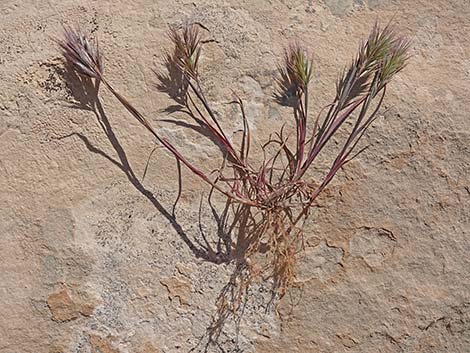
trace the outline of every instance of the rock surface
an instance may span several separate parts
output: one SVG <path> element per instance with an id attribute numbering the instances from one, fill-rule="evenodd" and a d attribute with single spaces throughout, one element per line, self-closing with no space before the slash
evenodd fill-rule
<path id="1" fill-rule="evenodd" d="M 215 301 L 234 268 L 224 263 L 224 250 L 205 246 L 203 235 L 211 242 L 218 231 L 210 208 L 204 206 L 199 216 L 200 197 L 209 190 L 183 170 L 184 190 L 173 219 L 172 208 L 178 189 L 174 160 L 165 153 L 153 153 L 145 178 L 141 178 L 154 142 L 104 90 L 101 101 L 115 135 L 108 140 L 93 112 L 86 108 L 86 97 L 64 68 L 54 38 L 61 35 L 62 23 L 79 24 L 98 35 L 109 80 L 196 161 L 212 169 L 219 165 L 213 158 L 219 151 L 206 138 L 179 123 L 185 116 L 163 111 L 173 102 L 156 89 L 154 70 L 161 70 L 168 26 L 197 20 L 210 30 L 202 59 L 204 84 L 223 124 L 235 134 L 241 125 L 238 114 L 226 106 L 234 88 L 246 101 L 256 145 L 292 116 L 271 99 L 275 86 L 273 76 L 284 44 L 299 38 L 310 46 L 315 60 L 311 104 L 316 111 L 332 96 L 338 72 L 346 65 L 377 18 L 384 22 L 394 18 L 402 30 L 413 38 L 413 56 L 408 67 L 391 83 L 381 116 L 364 139 L 369 149 L 341 171 L 313 213 L 312 224 L 307 227 L 305 255 L 299 260 L 299 287 L 293 288 L 277 309 L 265 311 L 266 287 L 254 286 L 236 337 L 234 323 L 226 324 L 219 346 L 227 352 L 250 352 L 465 353 L 470 351 L 470 116 L 470 7 L 467 0 L 270 1 L 202 0 L 75 1 L 1 0 L 0 13 L 0 353 L 175 353 L 204 348 L 203 337 L 215 312 Z"/>
<path id="2" fill-rule="evenodd" d="M 51 293 L 47 299 L 47 304 L 50 310 L 54 320 L 62 322 L 78 318 L 78 311 L 76 305 L 72 300 L 66 290 L 61 291 L 56 293 Z"/>

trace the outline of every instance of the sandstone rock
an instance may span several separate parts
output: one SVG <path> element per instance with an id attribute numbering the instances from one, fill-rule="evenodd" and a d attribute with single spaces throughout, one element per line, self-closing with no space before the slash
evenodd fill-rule
<path id="1" fill-rule="evenodd" d="M 167 289 L 169 294 L 170 299 L 178 298 L 180 304 L 188 305 L 192 289 L 192 284 L 188 280 L 175 276 L 164 278 L 160 281 Z"/>
<path id="2" fill-rule="evenodd" d="M 387 1 L 381 0 L 368 0 L 367 3 L 367 4 L 369 8 L 374 10 L 387 3 Z"/>
<path id="3" fill-rule="evenodd" d="M 352 0 L 324 0 L 325 3 L 330 10 L 333 15 L 339 16 L 343 16 L 345 15 L 351 10 L 352 6 Z"/>
<path id="4" fill-rule="evenodd" d="M 136 353 L 161 353 L 161 350 L 158 349 L 153 346 L 150 342 L 147 342 L 145 343 L 137 349 Z"/>
<path id="5" fill-rule="evenodd" d="M 180 274 L 186 277 L 190 278 L 192 273 L 193 274 L 196 270 L 195 265 L 192 263 L 187 264 L 185 263 L 177 263 L 176 266 L 177 269 Z"/>
<path id="6" fill-rule="evenodd" d="M 95 310 L 95 306 L 92 304 L 82 304 L 80 308 L 80 314 L 82 314 L 84 316 L 88 317 L 92 315 L 94 310 Z"/>
<path id="7" fill-rule="evenodd" d="M 57 345 L 52 345 L 49 349 L 48 353 L 67 353 L 65 348 L 63 346 Z"/>
<path id="8" fill-rule="evenodd" d="M 298 266 L 298 276 L 300 282 L 316 279 L 322 282 L 324 282 L 331 278 L 340 268 L 343 254 L 343 250 L 339 248 L 330 246 L 323 240 L 319 245 L 306 249 L 305 253 L 300 255 L 300 260 Z"/>
<path id="9" fill-rule="evenodd" d="M 377 268 L 383 264 L 393 253 L 396 245 L 396 239 L 393 234 L 393 233 L 386 229 L 371 228 L 369 227 L 364 227 L 354 235 L 350 241 L 350 251 L 352 256 L 361 258 L 372 268 Z"/>
<path id="10" fill-rule="evenodd" d="M 223 125 L 238 132 L 241 123 L 239 108 L 229 104 L 233 90 L 244 99 L 252 128 L 253 152 L 286 122 L 285 132 L 295 144 L 294 120 L 289 109 L 278 105 L 272 98 L 276 65 L 282 58 L 283 46 L 298 39 L 311 50 L 314 60 L 309 102 L 310 122 L 334 95 L 337 77 L 377 19 L 384 25 L 392 17 L 399 29 L 412 37 L 412 57 L 406 69 L 388 86 L 384 104 L 361 146 L 370 147 L 339 172 L 312 211 L 311 225 L 306 231 L 306 253 L 299 261 L 301 288 L 292 288 L 279 304 L 279 315 L 268 310 L 269 288 L 254 285 L 238 330 L 233 320 L 222 330 L 220 346 L 227 352 L 274 353 L 468 353 L 470 324 L 469 289 L 470 189 L 469 180 L 470 33 L 468 0 L 309 0 L 295 1 L 183 0 L 101 1 L 67 0 L 49 2 L 4 0 L 0 4 L 0 353 L 85 353 L 188 352 L 199 343 L 212 321 L 216 299 L 232 275 L 233 263 L 226 263 L 226 244 L 221 240 L 216 217 L 205 202 L 209 190 L 182 167 L 183 193 L 174 216 L 171 210 L 179 190 L 174 159 L 158 147 L 152 154 L 145 179 L 141 178 L 151 151 L 157 146 L 149 134 L 103 88 L 100 102 L 114 134 L 106 134 L 88 105 L 80 80 L 65 69 L 54 38 L 61 37 L 63 23 L 79 23 L 99 37 L 109 81 L 137 107 L 163 136 L 173 138 L 190 161 L 203 161 L 202 167 L 207 173 L 220 167 L 219 150 L 197 123 L 177 109 L 169 115 L 165 109 L 175 103 L 153 87 L 157 82 L 153 70 L 170 47 L 167 35 L 168 27 L 189 21 L 203 23 L 205 44 L 201 58 L 201 81 Z M 311 173 L 318 182 L 321 168 L 330 166 L 333 149 L 342 147 L 341 132 Z M 240 133 L 229 136 L 239 148 Z M 221 353 L 214 346 L 207 353 Z"/>
<path id="11" fill-rule="evenodd" d="M 93 334 L 89 336 L 90 347 L 91 349 L 91 353 L 121 353 L 118 349 L 114 348 L 113 345 L 114 337 L 109 336 L 107 337 L 103 337 L 96 335 Z"/>
<path id="12" fill-rule="evenodd" d="M 67 290 L 64 289 L 58 292 L 50 294 L 47 300 L 47 303 L 52 314 L 54 320 L 62 322 L 72 320 L 78 318 L 79 312 L 77 306 L 72 300 Z"/>

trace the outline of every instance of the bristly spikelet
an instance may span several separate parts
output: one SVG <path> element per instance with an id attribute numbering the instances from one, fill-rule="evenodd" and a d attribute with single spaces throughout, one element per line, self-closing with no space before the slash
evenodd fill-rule
<path id="1" fill-rule="evenodd" d="M 297 43 L 295 43 L 288 46 L 284 51 L 284 63 L 278 67 L 280 77 L 277 79 L 279 87 L 278 98 L 288 99 L 297 97 L 298 99 L 299 94 L 305 93 L 312 76 L 312 61 L 309 57 L 306 50 Z"/>
<path id="2" fill-rule="evenodd" d="M 185 26 L 182 30 L 179 30 L 174 28 L 170 29 L 169 36 L 175 47 L 173 58 L 181 71 L 187 73 L 192 79 L 197 79 L 198 73 L 198 64 L 201 51 L 201 42 L 198 25 L 194 24 L 190 24 Z"/>
<path id="3" fill-rule="evenodd" d="M 395 39 L 389 53 L 384 57 L 380 64 L 379 69 L 379 90 L 388 83 L 392 79 L 394 75 L 398 73 L 405 67 L 410 56 L 408 55 L 410 44 L 410 40 L 404 36 L 395 38 Z"/>
<path id="4" fill-rule="evenodd" d="M 393 76 L 404 68 L 409 57 L 408 53 L 410 42 L 406 37 L 399 36 L 393 26 L 389 24 L 382 30 L 376 22 L 368 38 L 360 47 L 357 56 L 348 70 L 344 72 L 337 84 L 337 98 L 341 106 L 344 107 L 351 103 L 353 99 L 363 96 L 373 89 L 372 95 L 374 96 L 390 81 Z"/>
<path id="5" fill-rule="evenodd" d="M 83 33 L 80 29 L 74 29 L 70 27 L 64 27 L 64 39 L 58 42 L 62 50 L 62 52 L 68 64 L 74 68 L 78 73 L 96 79 L 101 79 L 104 71 L 104 65 L 102 56 L 99 50 L 97 41 L 89 38 L 87 34 Z"/>

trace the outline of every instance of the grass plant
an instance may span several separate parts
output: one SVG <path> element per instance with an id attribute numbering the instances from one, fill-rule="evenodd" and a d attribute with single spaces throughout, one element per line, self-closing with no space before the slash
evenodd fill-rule
<path id="1" fill-rule="evenodd" d="M 236 144 L 229 138 L 205 93 L 201 80 L 200 64 L 203 45 L 200 25 L 192 24 L 169 30 L 172 47 L 166 54 L 165 61 L 168 72 L 160 77 L 161 84 L 183 108 L 184 112 L 200 122 L 222 149 L 223 164 L 214 174 L 193 162 L 179 150 L 175 143 L 162 136 L 132 104 L 112 86 L 105 76 L 103 57 L 96 41 L 79 29 L 65 28 L 64 39 L 59 42 L 67 63 L 79 74 L 102 83 L 124 107 L 158 142 L 196 177 L 202 179 L 212 191 L 224 194 L 233 213 L 232 224 L 231 259 L 235 264 L 235 271 L 230 282 L 223 290 L 218 300 L 219 320 L 213 327 L 219 328 L 223 320 L 239 311 L 250 285 L 257 280 L 271 281 L 273 298 L 281 298 L 296 280 L 295 266 L 297 257 L 303 246 L 303 225 L 320 193 L 326 188 L 338 171 L 365 149 L 359 143 L 369 127 L 377 118 L 389 84 L 395 75 L 405 67 L 409 57 L 409 40 L 398 33 L 393 25 L 389 24 L 383 28 L 376 24 L 350 64 L 340 75 L 336 83 L 336 94 L 330 103 L 312 114 L 309 99 L 309 87 L 314 74 L 311 57 L 306 49 L 298 43 L 291 44 L 285 50 L 278 70 L 276 100 L 291 107 L 296 129 L 289 131 L 284 127 L 279 131 L 273 132 L 262 147 L 263 155 L 261 164 L 253 164 L 252 151 L 251 133 L 243 101 L 235 94 L 231 102 L 239 107 L 243 129 L 240 143 Z M 319 156 L 340 129 L 346 125 L 350 127 L 347 134 L 324 176 L 318 180 L 312 180 L 308 173 Z"/>

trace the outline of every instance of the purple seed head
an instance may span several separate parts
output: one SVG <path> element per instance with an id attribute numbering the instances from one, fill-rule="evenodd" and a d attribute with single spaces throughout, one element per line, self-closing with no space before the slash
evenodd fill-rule
<path id="1" fill-rule="evenodd" d="M 71 27 L 64 27 L 64 39 L 58 42 L 62 50 L 62 54 L 64 55 L 66 62 L 80 74 L 90 77 L 90 78 L 101 79 L 104 71 L 104 65 L 102 56 L 99 50 L 97 41 L 89 38 L 80 28 L 74 29 Z"/>

